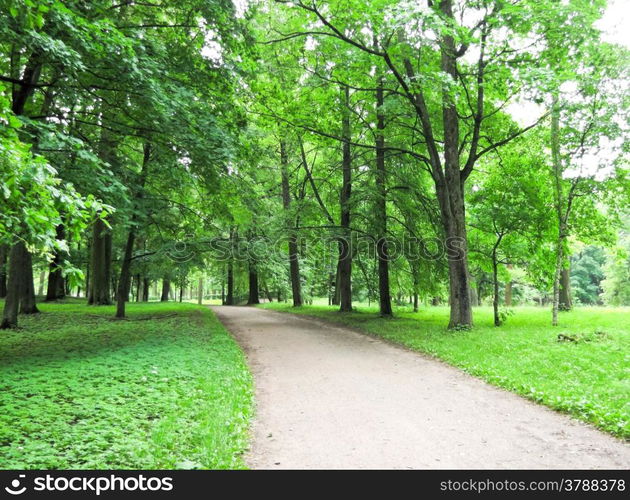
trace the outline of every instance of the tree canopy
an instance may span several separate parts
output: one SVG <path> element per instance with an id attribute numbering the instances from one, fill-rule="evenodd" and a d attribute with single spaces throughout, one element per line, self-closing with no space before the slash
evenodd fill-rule
<path id="1" fill-rule="evenodd" d="M 493 303 L 497 327 L 507 319 L 509 306 L 520 303 L 551 304 L 554 325 L 559 312 L 576 304 L 630 304 L 628 281 L 628 49 L 603 41 L 596 23 L 606 9 L 606 0 L 429 0 L 423 3 L 400 0 L 271 1 L 187 0 L 119 1 L 1 0 L 0 29 L 0 296 L 6 297 L 2 327 L 17 327 L 18 315 L 38 312 L 34 275 L 46 271 L 46 301 L 76 294 L 95 306 L 117 302 L 117 317 L 124 317 L 126 300 L 169 299 L 177 287 L 180 297 L 200 279 L 199 290 L 219 294 L 225 304 L 291 299 L 295 307 L 322 297 L 345 313 L 361 302 L 378 303 L 381 316 L 392 317 L 395 305 L 411 304 L 414 309 L 442 303 L 450 306 L 449 328 L 471 328 L 475 305 Z"/>

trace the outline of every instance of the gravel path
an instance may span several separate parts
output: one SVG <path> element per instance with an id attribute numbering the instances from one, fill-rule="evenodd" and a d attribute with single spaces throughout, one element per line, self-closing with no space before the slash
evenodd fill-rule
<path id="1" fill-rule="evenodd" d="M 563 469 L 586 468 L 628 468 L 630 464 L 630 446 L 589 426 L 485 383 L 443 363 L 358 333 L 313 319 L 249 307 L 212 307 L 217 315 L 245 350 L 255 379 L 257 412 L 253 427 L 253 443 L 247 461 L 251 468 L 544 468 Z"/>

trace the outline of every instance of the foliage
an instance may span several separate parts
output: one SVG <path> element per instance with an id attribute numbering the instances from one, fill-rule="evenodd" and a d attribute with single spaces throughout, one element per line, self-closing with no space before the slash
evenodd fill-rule
<path id="1" fill-rule="evenodd" d="M 241 455 L 247 445 L 248 425 L 251 412 L 251 378 L 240 350 L 209 309 L 186 304 L 130 304 L 128 320 L 111 320 L 112 308 L 95 310 L 73 301 L 66 304 L 42 305 L 43 315 L 24 319 L 20 331 L 2 333 L 0 344 L 2 378 L 0 428 L 0 467 L 7 469 L 89 469 L 240 468 L 244 466 Z"/>
<path id="2" fill-rule="evenodd" d="M 601 283 L 604 276 L 603 265 L 605 261 L 605 255 L 602 247 L 588 246 L 571 257 L 571 287 L 573 292 L 579 303 L 592 305 L 599 304 L 601 300 L 600 296 L 602 292 Z"/>
<path id="3" fill-rule="evenodd" d="M 55 226 L 60 223 L 63 214 L 69 233 L 77 237 L 87 225 L 90 216 L 98 212 L 105 215 L 107 208 L 90 196 L 82 198 L 71 183 L 65 183 L 59 178 L 58 173 L 42 156 L 33 154 L 30 146 L 19 139 L 18 132 L 23 124 L 10 110 L 7 100 L 0 95 L 0 123 L 4 125 L 0 133 L 0 165 L 2 210 L 0 214 L 0 244 L 13 244 L 19 240 L 23 240 L 33 247 L 49 253 L 59 245 L 55 235 Z M 6 88 L 0 82 L 0 94 Z"/>
<path id="4" fill-rule="evenodd" d="M 604 269 L 604 274 L 605 278 L 601 283 L 603 290 L 603 298 L 605 303 L 615 305 L 630 305 L 630 234 L 628 222 L 622 230 L 621 229 L 618 243 L 615 247 L 608 249 Z"/>

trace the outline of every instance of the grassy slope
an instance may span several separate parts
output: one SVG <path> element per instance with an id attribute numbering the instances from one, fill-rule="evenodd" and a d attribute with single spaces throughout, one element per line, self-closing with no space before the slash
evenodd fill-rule
<path id="1" fill-rule="evenodd" d="M 630 372 L 630 309 L 581 308 L 560 315 L 560 327 L 550 327 L 550 310 L 532 307 L 515 308 L 515 313 L 500 329 L 492 326 L 491 308 L 475 308 L 475 330 L 451 332 L 445 330 L 449 311 L 443 307 L 426 308 L 417 313 L 398 311 L 394 320 L 378 318 L 373 308 L 344 315 L 327 306 L 307 306 L 295 309 L 286 304 L 271 303 L 261 307 L 314 316 L 361 329 L 369 333 L 437 357 L 493 384 L 513 391 L 558 410 L 564 411 L 621 437 L 630 437 Z M 579 337 L 579 342 L 558 342 L 559 333 Z M 595 330 L 604 331 L 604 335 L 594 334 Z"/>
<path id="2" fill-rule="evenodd" d="M 43 314 L 20 318 L 22 328 L 16 331 L 0 331 L 0 468 L 238 468 L 244 466 L 240 456 L 247 444 L 248 424 L 252 409 L 252 382 L 241 351 L 209 309 L 187 304 L 132 304 L 128 306 L 129 320 L 112 320 L 113 308 L 69 304 L 41 304 Z"/>

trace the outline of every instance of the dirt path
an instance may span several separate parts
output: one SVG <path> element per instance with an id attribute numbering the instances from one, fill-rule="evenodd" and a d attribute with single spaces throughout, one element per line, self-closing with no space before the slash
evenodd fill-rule
<path id="1" fill-rule="evenodd" d="M 215 312 L 244 348 L 254 375 L 256 387 L 257 415 L 254 423 L 252 449 L 247 458 L 251 468 L 627 468 L 630 464 L 630 447 L 597 430 L 505 391 L 493 387 L 440 362 L 352 331 L 311 319 L 248 307 L 214 307 Z"/>

